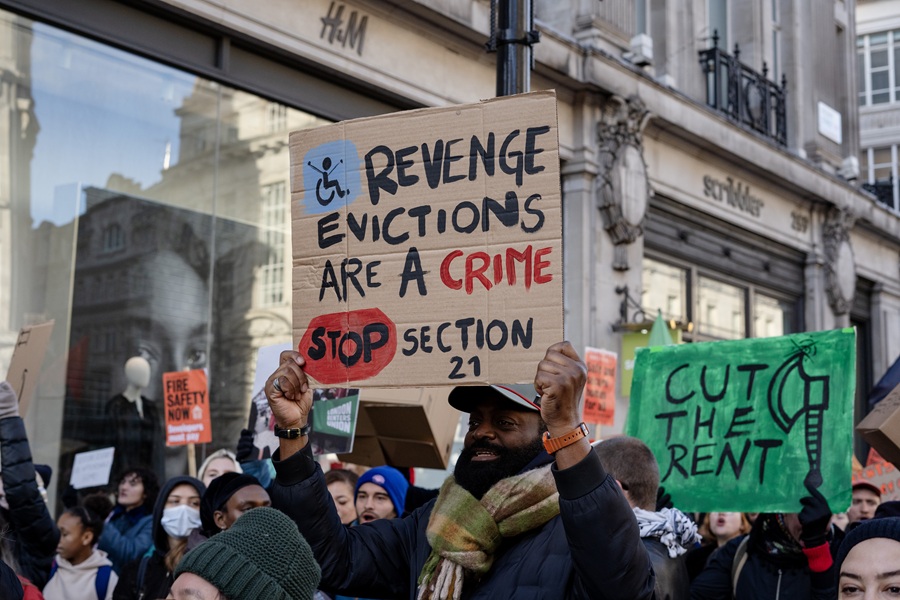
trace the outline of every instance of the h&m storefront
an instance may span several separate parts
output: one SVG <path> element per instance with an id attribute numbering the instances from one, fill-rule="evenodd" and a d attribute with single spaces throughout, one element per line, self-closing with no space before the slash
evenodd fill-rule
<path id="1" fill-rule="evenodd" d="M 141 393 L 161 414 L 161 373 L 203 367 L 209 372 L 213 441 L 208 448 L 233 447 L 246 424 L 257 347 L 291 340 L 288 132 L 335 120 L 376 114 L 409 107 L 368 91 L 365 95 L 338 80 L 273 60 L 271 54 L 195 25 L 189 28 L 121 4 L 104 2 L 101 12 L 54 2 L 37 2 L 32 15 L 0 10 L 0 65 L 3 71 L 2 119 L 3 171 L 0 193 L 0 367 L 5 373 L 20 326 L 55 319 L 55 327 L 37 393 L 25 418 L 35 460 L 55 467 L 54 485 L 66 482 L 74 453 L 117 444 L 108 402 L 127 388 L 124 365 L 130 357 L 142 356 L 151 366 L 150 384 Z M 185 472 L 187 458 L 183 448 L 165 448 L 160 436 L 148 455 L 161 476 Z M 114 47 L 128 37 L 128 49 Z"/>

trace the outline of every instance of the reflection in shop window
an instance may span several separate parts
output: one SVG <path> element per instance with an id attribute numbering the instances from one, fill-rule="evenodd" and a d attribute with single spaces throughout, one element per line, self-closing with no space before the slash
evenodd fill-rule
<path id="1" fill-rule="evenodd" d="M 260 233 L 267 256 L 266 263 L 260 268 L 261 282 L 260 291 L 261 295 L 260 306 L 265 307 L 277 306 L 284 303 L 285 258 L 285 236 L 282 229 L 286 219 L 285 196 L 286 184 L 284 181 L 264 186 L 262 190 L 262 224 Z"/>
<path id="2" fill-rule="evenodd" d="M 745 315 L 746 311 L 745 289 L 709 278 L 700 276 L 698 281 L 700 312 L 701 318 L 698 328 L 701 334 L 721 339 L 741 339 L 746 337 Z"/>
<path id="3" fill-rule="evenodd" d="M 794 309 L 791 303 L 783 300 L 756 293 L 754 299 L 754 337 L 772 337 L 785 335 L 794 332 Z"/>
<path id="4" fill-rule="evenodd" d="M 115 251 L 123 248 L 125 244 L 124 232 L 120 226 L 114 223 L 108 226 L 103 230 L 102 247 L 102 252 L 106 253 Z"/>
<path id="5" fill-rule="evenodd" d="M 641 306 L 646 310 L 652 312 L 646 317 L 653 318 L 657 310 L 662 310 L 664 318 L 668 320 L 673 319 L 677 321 L 688 321 L 686 308 L 687 302 L 687 273 L 684 269 L 645 257 L 643 261 Z"/>
<path id="6" fill-rule="evenodd" d="M 279 132 L 285 130 L 287 127 L 287 107 L 277 103 L 270 103 L 268 106 L 267 116 L 268 132 L 273 133 Z"/>
<path id="7" fill-rule="evenodd" d="M 0 223 L 0 239 L 12 239 L 13 252 L 0 256 L 0 275 L 8 272 L 17 284 L 6 296 L 0 290 L 0 314 L 7 324 L 34 321 L 22 309 L 56 319 L 55 346 L 48 354 L 48 374 L 34 409 L 62 420 L 35 429 L 31 451 L 58 469 L 63 490 L 74 453 L 115 445 L 106 407 L 111 399 L 125 389 L 124 362 L 138 354 L 151 362 L 151 381 L 143 393 L 149 405 L 162 406 L 162 373 L 187 367 L 209 369 L 214 442 L 209 449 L 234 446 L 247 417 L 250 372 L 259 346 L 290 339 L 288 188 L 283 180 L 291 167 L 286 132 L 325 124 L 318 117 L 46 25 L 0 11 L 0 39 L 9 40 L 0 62 L 14 74 L 16 102 L 8 116 L 24 129 L 10 140 L 6 160 L 17 168 L 3 182 L 25 192 L 12 196 L 12 211 L 35 224 L 9 235 L 10 221 Z M 184 449 L 160 449 L 152 465 L 160 478 L 186 472 Z M 262 315 L 253 312 L 260 301 L 273 306 Z M 8 327 L 0 327 L 5 340 L 16 335 Z M 117 451 L 115 470 L 122 466 L 123 454 Z M 17 265 L 10 256 L 32 258 Z"/>

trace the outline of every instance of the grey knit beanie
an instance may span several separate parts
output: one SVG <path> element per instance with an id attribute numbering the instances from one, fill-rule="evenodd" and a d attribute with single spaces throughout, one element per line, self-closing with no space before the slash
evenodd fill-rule
<path id="1" fill-rule="evenodd" d="M 838 550 L 835 562 L 835 575 L 839 576 L 841 566 L 852 548 L 863 541 L 875 538 L 886 538 L 900 542 L 900 517 L 886 517 L 862 521 L 854 528 L 847 533 Z"/>
<path id="2" fill-rule="evenodd" d="M 228 530 L 216 535 L 187 553 L 175 570 L 175 577 L 185 572 L 193 573 L 212 584 L 231 600 L 253 600 L 262 598 L 276 600 L 311 600 L 317 590 L 321 575 L 320 569 L 313 556 L 312 550 L 291 519 L 276 509 L 261 506 L 246 512 Z"/>

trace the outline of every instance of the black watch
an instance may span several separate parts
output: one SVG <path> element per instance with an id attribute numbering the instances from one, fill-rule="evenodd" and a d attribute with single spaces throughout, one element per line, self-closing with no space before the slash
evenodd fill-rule
<path id="1" fill-rule="evenodd" d="M 277 437 L 287 439 L 296 439 L 308 435 L 311 430 L 311 423 L 308 423 L 301 428 L 295 428 L 285 429 L 280 427 L 276 424 L 274 428 L 274 435 Z"/>

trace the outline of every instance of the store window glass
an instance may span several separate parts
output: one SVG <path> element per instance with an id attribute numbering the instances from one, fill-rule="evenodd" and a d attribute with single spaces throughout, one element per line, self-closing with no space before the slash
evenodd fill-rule
<path id="1" fill-rule="evenodd" d="M 793 304 L 787 301 L 761 294 L 757 292 L 754 297 L 754 337 L 774 337 L 794 333 L 796 317 Z"/>
<path id="2" fill-rule="evenodd" d="M 746 289 L 732 285 L 708 277 L 698 276 L 698 300 L 699 304 L 698 325 L 699 334 L 719 339 L 741 339 L 747 337 L 746 326 Z"/>
<path id="3" fill-rule="evenodd" d="M 160 471 L 160 477 L 186 472 L 185 448 L 165 448 L 162 436 L 162 373 L 187 368 L 204 368 L 209 372 L 213 443 L 198 449 L 198 460 L 214 448 L 234 446 L 247 422 L 256 348 L 290 340 L 289 132 L 325 123 L 308 114 L 0 10 L 0 39 L 8 40 L 0 57 L 13 103 L 0 104 L 11 133 L 0 188 L 9 203 L 0 202 L 0 369 L 6 369 L 19 326 L 55 318 L 56 324 L 41 383 L 27 419 L 36 461 L 57 466 L 54 482 L 65 484 L 74 453 L 116 445 L 118 468 L 139 460 Z M 127 388 L 124 363 L 136 355 L 147 361 L 152 373 L 141 403 L 157 428 L 151 447 L 141 454 L 115 434 L 121 424 L 112 419 L 111 402 Z M 36 413 L 41 415 L 40 428 L 33 425 Z"/>
<path id="4" fill-rule="evenodd" d="M 647 317 L 652 318 L 656 315 L 656 311 L 661 310 L 665 319 L 685 322 L 689 320 L 687 313 L 687 287 L 688 275 L 686 270 L 654 259 L 644 257 L 642 268 L 642 295 L 641 306 L 652 313 Z"/>

